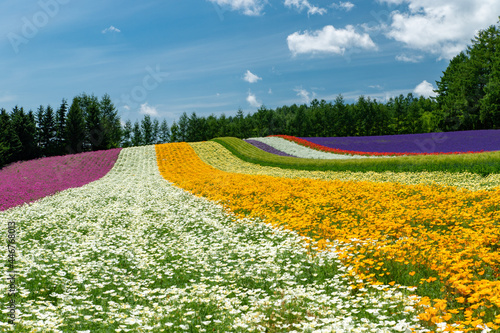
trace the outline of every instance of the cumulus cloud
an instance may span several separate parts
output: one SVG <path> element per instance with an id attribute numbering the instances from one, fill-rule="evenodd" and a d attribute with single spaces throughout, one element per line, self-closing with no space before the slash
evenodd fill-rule
<path id="1" fill-rule="evenodd" d="M 406 54 L 396 55 L 395 59 L 402 62 L 409 62 L 416 63 L 420 62 L 423 58 L 423 56 L 419 55 L 407 56 Z"/>
<path id="2" fill-rule="evenodd" d="M 385 36 L 403 43 L 410 48 L 424 51 L 437 55 L 439 59 L 450 59 L 466 48 L 470 41 L 478 31 L 496 23 L 500 9 L 500 1 L 496 0 L 406 0 L 408 8 L 406 12 L 396 11 L 391 12 L 391 23 Z M 404 1 L 394 1 L 384 0 L 389 3 L 401 3 Z"/>
<path id="3" fill-rule="evenodd" d="M 103 30 L 102 29 L 102 34 L 111 33 L 120 33 L 121 31 L 121 30 L 113 26 L 111 26 L 107 28 Z"/>
<path id="4" fill-rule="evenodd" d="M 360 49 L 378 49 L 368 34 L 360 34 L 355 31 L 353 26 L 348 25 L 343 29 L 337 29 L 331 25 L 327 25 L 321 30 L 317 30 L 312 32 L 306 31 L 304 33 L 296 32 L 288 36 L 287 39 L 288 46 L 293 55 L 310 53 L 315 54 L 317 53 L 344 54 L 347 49 L 353 50 Z"/>
<path id="5" fill-rule="evenodd" d="M 255 83 L 263 79 L 252 73 L 248 70 L 247 71 L 243 79 L 248 82 L 251 83 Z"/>
<path id="6" fill-rule="evenodd" d="M 416 86 L 413 92 L 418 95 L 420 96 L 429 97 L 434 97 L 438 95 L 433 91 L 435 89 L 432 84 L 425 80 Z"/>
<path id="7" fill-rule="evenodd" d="M 247 97 L 246 99 L 249 104 L 253 107 L 259 108 L 262 104 L 263 103 L 258 102 L 256 97 L 253 93 L 249 92 Z"/>
<path id="8" fill-rule="evenodd" d="M 158 117 L 159 115 L 158 111 L 157 111 L 156 107 L 150 106 L 147 102 L 143 104 L 141 104 L 140 109 L 140 114 L 149 115 L 154 117 Z"/>
<path id="9" fill-rule="evenodd" d="M 310 4 L 308 0 L 285 0 L 284 4 L 285 6 L 290 8 L 294 7 L 300 12 L 305 9 L 307 9 L 307 13 L 310 14 L 317 14 L 322 15 L 326 13 L 327 11 L 326 9 L 315 6 Z"/>
<path id="10" fill-rule="evenodd" d="M 214 4 L 222 7 L 229 8 L 230 10 L 242 12 L 245 15 L 252 16 L 256 16 L 261 15 L 264 8 L 267 3 L 267 0 L 207 0 Z"/>

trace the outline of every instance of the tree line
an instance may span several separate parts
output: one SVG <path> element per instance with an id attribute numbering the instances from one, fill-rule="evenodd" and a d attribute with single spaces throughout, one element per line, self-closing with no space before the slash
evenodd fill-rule
<path id="1" fill-rule="evenodd" d="M 68 105 L 67 101 L 63 99 L 61 105 L 55 110 L 49 105 L 45 107 L 41 105 L 35 112 L 31 110 L 27 112 L 21 107 L 16 106 L 9 114 L 4 108 L 0 109 L 0 166 L 19 160 L 28 160 L 36 158 L 77 153 L 87 151 L 109 149 L 121 146 L 121 126 L 117 111 L 110 98 L 106 93 L 100 100 L 94 95 L 83 94 L 73 98 L 72 105 Z"/>
<path id="2" fill-rule="evenodd" d="M 93 95 L 82 94 L 73 98 L 71 106 L 64 99 L 56 111 L 50 106 L 41 106 L 35 111 L 25 112 L 23 108 L 17 106 L 9 113 L 4 109 L 0 109 L 0 167 L 15 161 L 120 147 L 128 147 L 171 142 L 192 142 L 208 140 L 217 137 L 231 136 L 243 138 L 282 134 L 304 137 L 365 136 L 438 132 L 500 128 L 500 29 L 494 25 L 479 32 L 467 49 L 452 59 L 437 84 L 437 98 L 416 97 L 411 93 L 394 97 L 383 103 L 369 97 L 361 96 L 353 103 L 346 103 L 341 94 L 331 102 L 314 100 L 308 104 L 285 106 L 269 109 L 262 105 L 255 113 L 245 115 L 241 109 L 233 116 L 226 115 L 201 117 L 194 112 L 189 115 L 185 112 L 169 126 L 165 119 L 160 123 L 158 119 L 145 115 L 141 121 L 126 121 L 123 126 L 113 103 L 107 94 L 100 99 Z"/>

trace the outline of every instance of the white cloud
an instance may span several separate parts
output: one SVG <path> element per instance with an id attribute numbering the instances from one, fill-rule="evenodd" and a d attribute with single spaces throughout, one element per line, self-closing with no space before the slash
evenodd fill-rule
<path id="1" fill-rule="evenodd" d="M 345 2 L 341 1 L 337 4 L 338 3 L 334 3 L 330 6 L 333 8 L 345 10 L 347 12 L 353 9 L 355 6 L 354 4 L 348 1 Z"/>
<path id="2" fill-rule="evenodd" d="M 353 26 L 347 25 L 345 29 L 335 29 L 332 25 L 327 25 L 322 30 L 318 30 L 311 32 L 305 31 L 304 33 L 296 32 L 287 37 L 288 46 L 293 55 L 308 53 L 316 54 L 317 53 L 323 53 L 344 54 L 347 49 L 378 49 L 368 34 L 360 34 L 355 31 Z"/>
<path id="3" fill-rule="evenodd" d="M 392 11 L 391 16 L 392 22 L 386 34 L 390 38 L 403 43 L 410 48 L 424 51 L 437 55 L 439 59 L 450 59 L 466 48 L 470 41 L 478 31 L 496 23 L 500 9 L 500 1 L 494 0 L 404 0 L 408 5 L 408 12 Z M 384 2 L 395 3 L 400 3 L 403 1 L 389 1 Z"/>
<path id="4" fill-rule="evenodd" d="M 107 28 L 102 31 L 102 34 L 105 34 L 109 32 L 112 33 L 114 32 L 119 33 L 121 32 L 121 30 L 113 26 L 111 26 Z"/>
<path id="5" fill-rule="evenodd" d="M 150 106 L 147 102 L 143 104 L 141 104 L 140 110 L 140 114 L 151 115 L 149 116 L 158 117 L 159 115 L 159 114 L 156 108 L 157 107 Z"/>
<path id="6" fill-rule="evenodd" d="M 251 83 L 255 83 L 263 79 L 252 73 L 248 70 L 247 71 L 243 79 L 248 82 Z"/>
<path id="7" fill-rule="evenodd" d="M 402 62 L 409 62 L 416 63 L 420 62 L 423 58 L 424 57 L 420 55 L 408 56 L 406 54 L 396 55 L 395 59 Z"/>
<path id="8" fill-rule="evenodd" d="M 438 95 L 433 91 L 435 89 L 432 84 L 425 80 L 416 86 L 413 92 L 418 95 L 426 97 L 434 97 Z"/>
<path id="9" fill-rule="evenodd" d="M 296 92 L 297 92 L 297 96 L 301 97 L 303 103 L 309 104 L 312 99 L 310 96 L 310 93 L 306 90 L 302 88 L 297 88 L 293 90 Z M 315 95 L 313 92 L 313 96 Z"/>
<path id="10" fill-rule="evenodd" d="M 284 5 L 287 7 L 292 8 L 290 7 L 295 7 L 299 12 L 307 8 L 308 14 L 317 14 L 322 15 L 326 13 L 327 11 L 326 9 L 311 5 L 308 0 L 285 0 Z"/>
<path id="11" fill-rule="evenodd" d="M 271 88 L 269 88 L 268 93 L 268 94 L 272 94 L 273 93 Z"/>
<path id="12" fill-rule="evenodd" d="M 234 11 L 241 11 L 244 15 L 253 16 L 257 16 L 262 14 L 262 11 L 267 3 L 267 0 L 207 0 L 215 4 L 222 7 L 226 7 Z"/>
<path id="13" fill-rule="evenodd" d="M 256 96 L 250 92 L 249 92 L 247 97 L 246 99 L 249 104 L 253 107 L 259 108 L 262 104 L 263 103 L 258 102 Z"/>

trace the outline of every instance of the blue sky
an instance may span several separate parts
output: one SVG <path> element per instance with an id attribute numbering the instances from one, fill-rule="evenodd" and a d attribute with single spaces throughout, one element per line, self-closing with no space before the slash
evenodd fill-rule
<path id="1" fill-rule="evenodd" d="M 349 103 L 363 95 L 382 101 L 400 94 L 412 93 L 428 96 L 453 56 L 462 51 L 478 31 L 498 22 L 499 0 L 378 0 L 374 1 L 274 0 L 112 0 L 90 1 L 62 0 L 3 0 L 0 4 L 0 74 L 0 106 L 9 110 L 16 105 L 35 110 L 40 104 L 58 107 L 63 97 L 69 100 L 84 92 L 98 96 L 108 93 L 118 109 L 122 120 L 139 120 L 145 113 L 172 122 L 184 112 L 205 116 L 212 114 L 234 115 L 240 107 L 246 113 L 255 111 L 262 105 L 272 108 L 284 105 L 308 103 L 314 98 L 332 101 L 340 93 Z"/>

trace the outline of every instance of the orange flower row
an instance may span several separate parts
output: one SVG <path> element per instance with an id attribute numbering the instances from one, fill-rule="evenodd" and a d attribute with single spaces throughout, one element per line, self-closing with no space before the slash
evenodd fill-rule
<path id="1" fill-rule="evenodd" d="M 475 192 L 440 186 L 408 185 L 389 183 L 328 181 L 308 179 L 291 179 L 266 176 L 236 174 L 220 171 L 202 162 L 187 143 L 170 143 L 156 146 L 159 169 L 164 178 L 196 195 L 219 202 L 232 211 L 243 216 L 260 217 L 273 224 L 294 230 L 317 241 L 320 247 L 325 245 L 327 240 L 337 240 L 345 244 L 342 259 L 346 265 L 354 267 L 357 277 L 375 283 L 397 283 L 416 286 L 421 290 L 440 297 L 424 298 L 421 319 L 435 324 L 444 321 L 457 324 L 464 331 L 473 330 L 473 324 L 486 325 L 494 329 L 499 329 L 500 318 L 497 314 L 500 308 L 500 254 L 498 250 L 500 241 L 500 189 Z"/>

